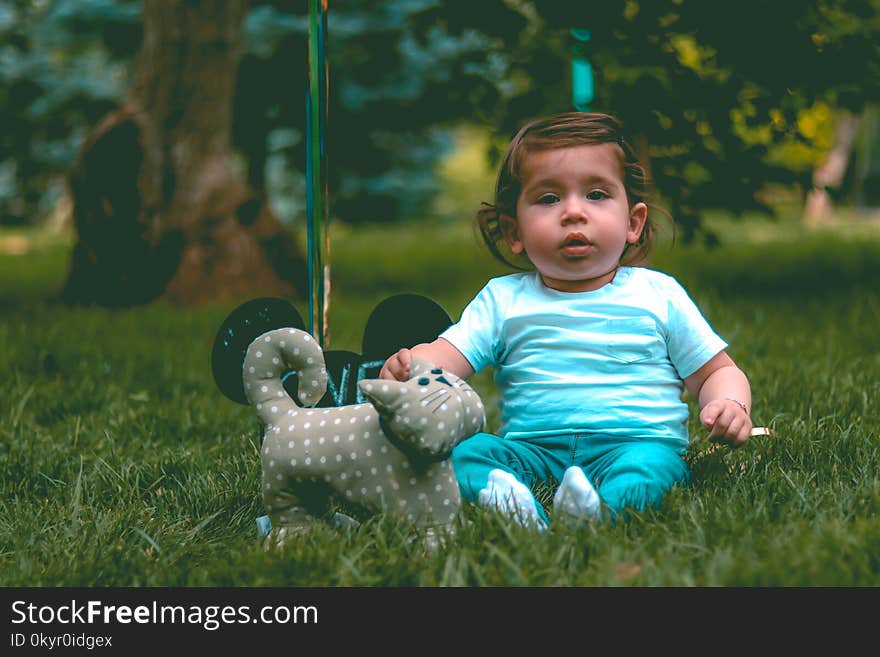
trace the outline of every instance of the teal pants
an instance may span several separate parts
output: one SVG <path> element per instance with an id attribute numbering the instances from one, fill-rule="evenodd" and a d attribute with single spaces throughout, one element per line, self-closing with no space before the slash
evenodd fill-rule
<path id="1" fill-rule="evenodd" d="M 667 444 L 602 434 L 561 434 L 523 439 L 506 439 L 492 434 L 480 433 L 458 444 L 452 452 L 453 465 L 463 499 L 479 503 L 484 499 L 489 480 L 498 481 L 499 470 L 510 475 L 523 485 L 520 490 L 550 479 L 560 482 L 566 469 L 572 466 L 581 467 L 612 517 L 629 507 L 640 510 L 657 505 L 673 485 L 686 482 L 690 475 L 689 467 L 677 450 Z M 547 516 L 540 504 L 534 500 L 536 513 L 546 522 Z"/>

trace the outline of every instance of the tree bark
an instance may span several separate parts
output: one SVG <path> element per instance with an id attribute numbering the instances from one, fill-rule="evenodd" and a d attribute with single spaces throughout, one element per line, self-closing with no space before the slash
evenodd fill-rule
<path id="1" fill-rule="evenodd" d="M 70 302 L 123 306 L 144 303 L 162 296 L 177 306 L 258 296 L 290 296 L 307 290 L 306 265 L 292 233 L 279 222 L 265 199 L 249 185 L 231 144 L 235 82 L 241 51 L 242 27 L 247 8 L 246 0 L 143 0 L 143 41 L 130 90 L 123 105 L 104 119 L 88 135 L 70 179 L 77 239 L 63 296 Z"/>

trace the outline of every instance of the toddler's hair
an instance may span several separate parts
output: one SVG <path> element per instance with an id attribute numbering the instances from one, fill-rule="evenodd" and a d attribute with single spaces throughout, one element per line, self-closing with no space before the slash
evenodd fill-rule
<path id="1" fill-rule="evenodd" d="M 482 203 L 476 215 L 477 224 L 484 242 L 494 257 L 509 266 L 519 269 L 525 268 L 506 259 L 498 245 L 504 241 L 500 223 L 501 214 L 516 219 L 516 204 L 522 187 L 521 168 L 524 157 L 528 152 L 607 143 L 617 144 L 621 148 L 625 187 L 630 207 L 639 202 L 647 202 L 648 183 L 645 171 L 632 148 L 622 136 L 620 120 L 607 114 L 582 112 L 566 112 L 535 120 L 524 125 L 513 138 L 506 151 L 500 166 L 496 184 L 494 204 Z M 621 264 L 633 264 L 641 261 L 648 255 L 656 230 L 656 226 L 650 214 L 637 244 L 627 244 L 621 259 Z"/>

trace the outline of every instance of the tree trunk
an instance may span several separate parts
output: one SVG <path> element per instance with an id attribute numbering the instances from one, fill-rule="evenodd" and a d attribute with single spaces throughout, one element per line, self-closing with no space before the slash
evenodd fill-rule
<path id="1" fill-rule="evenodd" d="M 281 225 L 262 196 L 248 185 L 231 145 L 233 99 L 247 0 L 143 0 L 143 41 L 130 91 L 123 105 L 96 126 L 86 140 L 70 179 L 77 239 L 63 296 L 70 302 L 123 306 L 147 302 L 164 295 L 173 304 L 186 305 L 256 296 L 290 296 L 307 289 L 306 265 L 291 232 Z"/>

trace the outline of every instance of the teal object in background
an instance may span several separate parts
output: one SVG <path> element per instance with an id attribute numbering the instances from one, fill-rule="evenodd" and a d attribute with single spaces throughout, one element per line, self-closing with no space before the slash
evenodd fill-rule
<path id="1" fill-rule="evenodd" d="M 594 81 L 592 68 L 589 62 L 584 59 L 575 59 L 572 63 L 572 99 L 574 107 L 580 111 L 589 111 L 591 102 L 594 97 Z"/>
<path id="2" fill-rule="evenodd" d="M 575 109 L 582 111 L 589 111 L 591 103 L 594 97 L 595 90 L 593 70 L 591 65 L 585 55 L 585 44 L 591 39 L 591 31 L 584 29 L 571 28 L 570 32 L 575 41 L 572 50 L 573 55 L 572 62 L 572 103 Z"/>
<path id="3" fill-rule="evenodd" d="M 271 519 L 266 515 L 256 518 L 256 520 L 258 535 L 261 538 L 267 537 L 271 530 Z"/>

